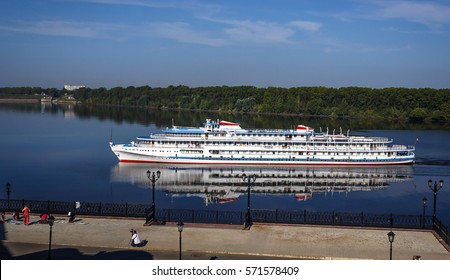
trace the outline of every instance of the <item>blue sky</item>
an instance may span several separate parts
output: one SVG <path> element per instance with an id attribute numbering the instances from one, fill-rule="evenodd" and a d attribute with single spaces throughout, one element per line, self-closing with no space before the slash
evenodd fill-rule
<path id="1" fill-rule="evenodd" d="M 324 86 L 329 87 L 358 86 L 378 88 L 391 87 L 417 87 L 450 88 L 450 1 L 388 0 L 275 0 L 230 0 L 226 1 L 186 0 L 153 1 L 149 0 L 87 0 L 83 1 L 61 0 L 2 0 L 0 4 L 0 86 L 37 86 L 62 88 L 64 84 L 84 84 L 89 87 L 139 86 L 164 87 L 170 85 L 205 86 L 240 85 L 289 87 L 304 86 Z"/>

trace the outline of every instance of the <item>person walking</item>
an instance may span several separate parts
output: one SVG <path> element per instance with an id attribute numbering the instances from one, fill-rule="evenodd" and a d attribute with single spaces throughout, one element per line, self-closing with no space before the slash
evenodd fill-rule
<path id="1" fill-rule="evenodd" d="M 22 211 L 24 214 L 24 225 L 29 225 L 29 217 L 30 209 L 29 209 L 27 204 L 25 204 L 23 209 Z"/>

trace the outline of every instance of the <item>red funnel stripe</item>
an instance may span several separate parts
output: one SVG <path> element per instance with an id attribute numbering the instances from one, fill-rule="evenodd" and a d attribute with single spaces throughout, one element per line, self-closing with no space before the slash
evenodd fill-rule
<path id="1" fill-rule="evenodd" d="M 310 131 L 315 130 L 313 128 L 302 125 L 298 125 L 297 128 L 297 130 L 308 130 L 306 131 L 312 130 Z"/>
<path id="2" fill-rule="evenodd" d="M 219 124 L 223 126 L 238 126 L 239 124 L 226 121 L 220 121 L 220 122 Z"/>

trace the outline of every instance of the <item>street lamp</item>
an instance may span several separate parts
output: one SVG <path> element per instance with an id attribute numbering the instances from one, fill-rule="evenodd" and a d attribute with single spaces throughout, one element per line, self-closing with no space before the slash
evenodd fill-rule
<path id="1" fill-rule="evenodd" d="M 247 206 L 246 221 L 245 219 L 244 229 L 250 229 L 250 228 L 252 225 L 253 224 L 251 216 L 250 203 L 250 190 L 251 186 L 256 180 L 256 176 L 254 173 L 252 176 L 248 176 L 244 173 L 242 176 L 243 181 L 246 182 L 247 182 L 248 186 L 247 193 L 248 201 Z"/>
<path id="2" fill-rule="evenodd" d="M 439 186 L 437 182 L 438 181 L 434 181 L 434 185 L 433 186 L 433 181 L 430 179 L 428 182 L 428 187 L 433 191 L 434 195 L 434 199 L 433 216 L 433 229 L 436 219 L 436 208 L 437 192 L 443 187 L 444 181 L 442 180 L 439 181 Z"/>
<path id="3" fill-rule="evenodd" d="M 177 224 L 177 226 L 179 234 L 179 260 L 182 260 L 182 235 L 181 235 L 183 230 L 184 224 L 183 222 L 179 221 Z"/>
<path id="4" fill-rule="evenodd" d="M 390 243 L 390 260 L 392 260 L 392 243 L 394 242 L 395 234 L 396 233 L 392 232 L 392 230 L 386 235 L 388 235 L 388 239 Z"/>
<path id="5" fill-rule="evenodd" d="M 159 170 L 155 172 L 150 172 L 150 170 L 147 170 L 147 176 L 152 185 L 152 203 L 151 207 L 150 212 L 147 213 L 146 217 L 146 221 L 144 225 L 151 225 L 155 219 L 155 185 L 156 181 L 160 178 L 161 173 Z"/>
<path id="6" fill-rule="evenodd" d="M 52 229 L 55 219 L 51 214 L 48 219 L 48 223 L 50 227 L 49 241 L 48 258 L 50 261 L 51 259 L 51 250 L 52 234 Z"/>
<path id="7" fill-rule="evenodd" d="M 8 205 L 7 203 L 8 207 L 8 213 L 10 210 L 10 195 L 11 189 L 10 191 L 11 184 L 8 182 L 6 185 L 7 201 Z"/>
<path id="8" fill-rule="evenodd" d="M 425 225 L 425 213 L 426 209 L 427 199 L 426 197 L 423 197 L 422 201 L 423 205 L 423 209 L 422 222 L 422 226 L 424 229 Z"/>

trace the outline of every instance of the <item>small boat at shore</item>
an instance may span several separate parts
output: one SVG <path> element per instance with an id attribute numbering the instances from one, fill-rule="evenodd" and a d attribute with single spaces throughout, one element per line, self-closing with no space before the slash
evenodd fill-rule
<path id="1" fill-rule="evenodd" d="M 126 144 L 116 144 L 110 141 L 110 147 L 120 162 L 142 162 L 172 164 L 241 165 L 384 165 L 411 164 L 415 161 L 414 146 L 399 145 L 393 144 L 393 140 L 385 137 L 377 137 L 355 136 L 341 133 L 316 132 L 313 128 L 303 125 L 299 125 L 294 129 L 242 129 L 240 124 L 221 120 L 214 121 L 207 119 L 202 127 L 186 127 L 174 126 L 164 129 L 162 133 L 145 136 L 137 137 L 136 141 Z"/>

